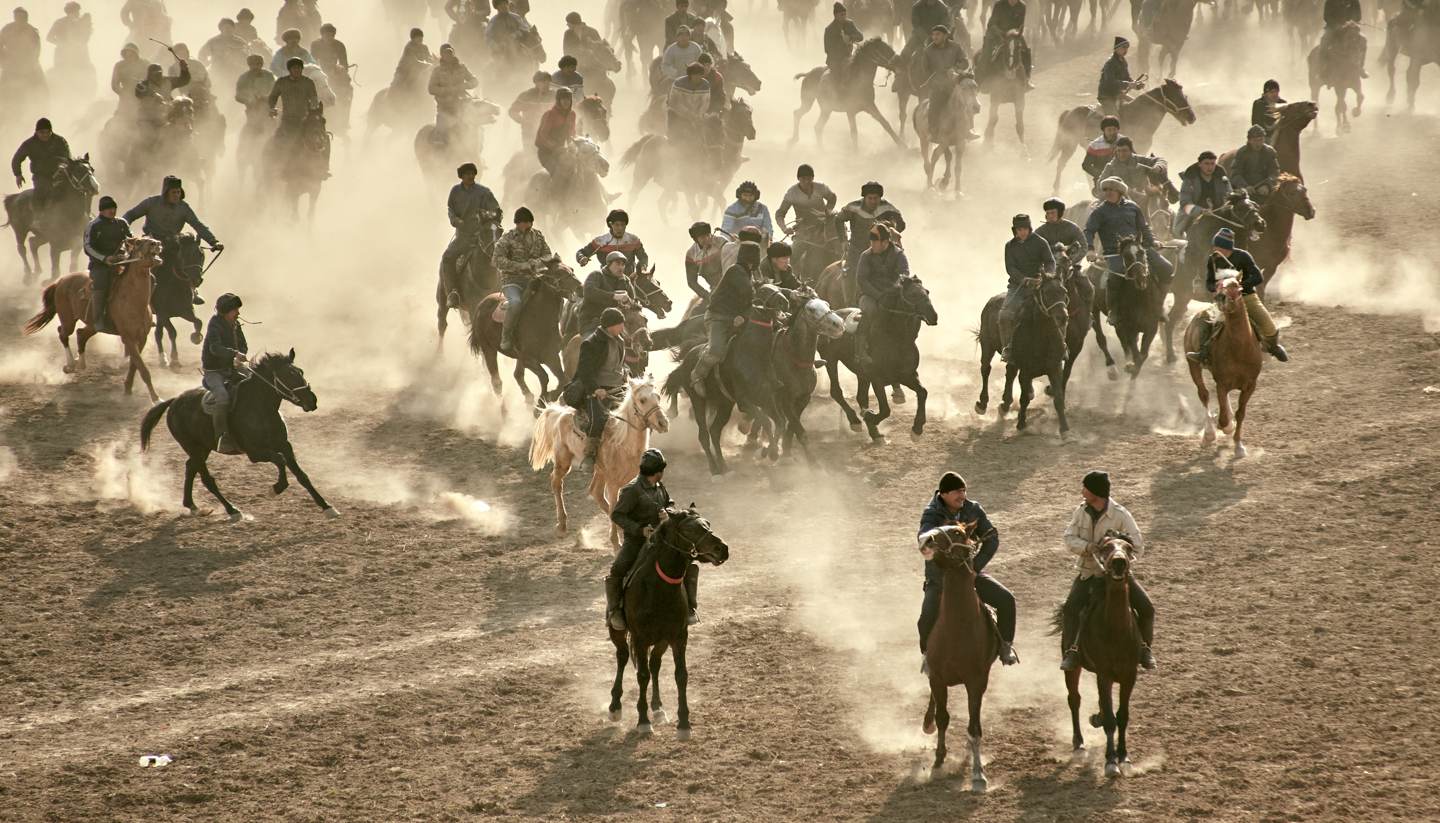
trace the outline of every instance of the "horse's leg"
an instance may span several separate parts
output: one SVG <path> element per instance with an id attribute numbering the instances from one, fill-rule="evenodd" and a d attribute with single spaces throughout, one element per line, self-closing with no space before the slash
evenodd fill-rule
<path id="1" fill-rule="evenodd" d="M 1066 377 L 1064 377 L 1065 369 L 1062 364 L 1057 363 L 1052 365 L 1048 377 L 1052 398 L 1053 406 L 1056 412 L 1059 423 L 1059 432 L 1063 440 L 1069 429 L 1068 422 L 1066 415 L 1065 406 Z"/>
<path id="2" fill-rule="evenodd" d="M 1081 694 L 1079 688 L 1081 669 L 1077 667 L 1073 670 L 1065 673 L 1065 680 L 1067 691 L 1067 701 L 1070 711 L 1072 723 L 1072 749 L 1078 751 L 1084 749 L 1084 742 L 1079 719 L 1079 711 L 1081 704 Z"/>
<path id="3" fill-rule="evenodd" d="M 980 365 L 981 391 L 978 399 L 974 407 L 977 414 L 984 415 L 988 408 L 989 397 L 988 382 L 992 369 L 992 361 L 995 351 L 982 337 L 981 344 Z"/>
<path id="4" fill-rule="evenodd" d="M 1128 709 L 1131 695 L 1134 685 L 1134 679 L 1120 682 L 1119 691 L 1119 707 L 1115 717 L 1117 730 L 1116 762 L 1121 775 L 1126 775 L 1129 771 L 1130 765 L 1126 741 L 1126 733 L 1128 725 Z"/>
<path id="5" fill-rule="evenodd" d="M 1196 388 L 1198 398 L 1202 406 L 1202 413 L 1206 419 L 1201 442 L 1206 446 L 1213 444 L 1216 438 L 1215 421 L 1209 411 L 1209 391 L 1204 379 L 1202 367 L 1194 363 L 1188 363 L 1190 375 Z"/>
<path id="6" fill-rule="evenodd" d="M 1033 377 L 1023 375 L 1020 379 L 1020 388 L 1019 409 L 1016 427 L 1022 432 L 1026 427 L 1027 421 L 1028 407 L 1034 396 L 1033 383 Z"/>
<path id="7" fill-rule="evenodd" d="M 820 105 L 820 112 L 815 125 L 814 130 L 817 146 L 823 145 L 823 132 L 825 125 L 830 117 L 831 112 L 822 102 Z"/>
<path id="8" fill-rule="evenodd" d="M 637 733 L 648 735 L 653 731 L 648 711 L 647 694 L 650 679 L 649 662 L 649 648 L 641 644 L 637 641 L 632 651 L 635 663 L 638 689 L 637 702 Z"/>
<path id="9" fill-rule="evenodd" d="M 1115 734 L 1116 726 L 1114 710 L 1112 689 L 1113 683 L 1110 679 L 1097 674 L 1096 678 L 1100 708 L 1100 720 L 1106 734 L 1105 773 L 1107 777 L 1114 777 L 1118 775 L 1118 765 L 1115 759 Z"/>
<path id="10" fill-rule="evenodd" d="M 937 735 L 935 758 L 932 769 L 937 770 L 942 767 L 947 754 L 946 743 L 946 735 L 950 719 L 948 708 L 948 688 L 932 680 L 931 685 L 931 699 L 934 706 Z"/>
<path id="11" fill-rule="evenodd" d="M 529 388 L 525 378 L 526 364 L 523 357 L 516 360 L 514 370 L 512 374 L 514 380 L 520 387 L 527 406 L 533 407 L 535 404 L 535 397 Z"/>
<path id="12" fill-rule="evenodd" d="M 813 106 L 815 102 L 815 97 L 807 94 L 802 80 L 802 97 L 801 106 L 793 113 L 793 129 L 789 144 L 793 145 L 798 142 L 798 137 L 800 122 L 803 117 Z"/>
<path id="13" fill-rule="evenodd" d="M 1109 350 L 1106 336 L 1103 329 L 1100 311 L 1092 311 L 1092 327 L 1097 345 L 1104 358 L 1107 369 L 1107 376 L 1111 381 L 1118 379 L 1118 374 L 1115 368 L 1115 362 Z"/>
<path id="14" fill-rule="evenodd" d="M 862 415 L 872 441 L 876 443 L 882 442 L 883 438 L 878 429 L 878 425 L 891 415 L 891 407 L 883 385 L 875 384 L 875 398 L 878 411 L 865 410 Z"/>
<path id="15" fill-rule="evenodd" d="M 984 134 L 984 141 L 989 142 L 993 139 L 995 130 L 998 124 L 999 106 L 995 99 L 995 95 L 987 95 L 989 104 L 987 107 L 988 111 L 987 119 L 987 123 Z"/>
<path id="16" fill-rule="evenodd" d="M 713 450 L 712 473 L 716 476 L 726 474 L 727 468 L 723 454 L 722 437 L 724 429 L 730 418 L 734 408 L 734 404 L 722 398 L 716 406 L 714 417 L 708 428 L 709 440 Z"/>
<path id="17" fill-rule="evenodd" d="M 862 425 L 860 419 L 846 400 L 839 379 L 837 359 L 827 359 L 826 364 L 827 375 L 829 380 L 829 391 L 831 399 L 840 406 L 852 431 L 859 432 Z"/>
<path id="18" fill-rule="evenodd" d="M 980 682 L 966 685 L 968 700 L 969 721 L 967 726 L 971 765 L 971 790 L 975 793 L 984 793 L 988 787 L 988 781 L 984 773 L 981 747 L 982 731 L 981 719 L 983 698 L 987 684 L 984 680 Z"/>
<path id="19" fill-rule="evenodd" d="M 855 112 L 847 112 L 846 115 L 852 142 L 852 147 L 858 150 L 858 127 Z"/>
<path id="20" fill-rule="evenodd" d="M 553 466 L 551 476 L 551 487 L 555 505 L 557 521 L 556 528 L 557 534 L 564 534 L 568 528 L 568 517 L 564 500 L 564 480 L 571 467 L 571 456 L 568 452 L 568 448 L 557 442 L 553 456 Z"/>
<path id="21" fill-rule="evenodd" d="M 688 683 L 688 671 L 686 663 L 686 651 L 687 637 L 683 632 L 672 646 L 672 661 L 675 669 L 674 675 L 677 692 L 677 739 L 684 741 L 690 739 L 691 731 L 689 716 L 687 689 Z"/>
<path id="22" fill-rule="evenodd" d="M 165 355 L 165 351 L 163 343 L 164 339 L 164 327 L 167 319 L 157 315 L 153 334 L 156 346 L 157 354 L 157 363 L 162 368 L 167 366 Z"/>
<path id="23" fill-rule="evenodd" d="M 1184 279 L 1178 271 L 1175 280 L 1175 288 L 1171 289 L 1175 300 L 1170 310 L 1165 316 L 1161 329 L 1162 340 L 1165 350 L 1165 358 L 1167 365 L 1172 364 L 1178 359 L 1174 349 L 1174 336 L 1175 328 L 1188 312 L 1188 295 L 1184 294 L 1186 290 L 1180 285 Z"/>
<path id="24" fill-rule="evenodd" d="M 1407 112 L 1414 114 L 1416 96 L 1420 82 L 1421 71 L 1425 63 L 1424 59 L 1411 56 L 1406 73 L 1407 91 Z"/>
<path id="25" fill-rule="evenodd" d="M 1013 105 L 1015 120 L 1015 129 L 1023 150 L 1025 147 L 1025 121 L 1024 123 L 1026 89 L 1025 90 L 1022 83 L 1016 93 L 1016 97 Z M 1028 149 L 1025 154 L 1028 156 Z"/>
<path id="26" fill-rule="evenodd" d="M 1247 455 L 1247 451 L 1242 442 L 1242 430 L 1249 398 L 1256 387 L 1252 384 L 1240 388 L 1237 406 L 1234 414 L 1235 426 L 1235 431 L 1233 439 L 1235 457 L 1242 458 Z"/>
<path id="27" fill-rule="evenodd" d="M 278 475 L 276 483 L 272 485 L 272 493 L 277 496 L 283 493 L 288 487 L 288 476 L 286 462 L 283 454 L 277 452 L 271 462 L 278 468 Z"/>
<path id="28" fill-rule="evenodd" d="M 660 677 L 666 646 L 658 644 L 650 650 L 649 661 L 649 670 L 651 681 L 651 696 L 650 705 L 653 723 L 660 724 L 667 722 L 667 715 L 663 709 L 660 688 Z"/>
<path id="29" fill-rule="evenodd" d="M 616 673 L 611 692 L 612 699 L 608 708 L 610 721 L 619 721 L 621 712 L 621 699 L 623 695 L 623 681 L 625 669 L 629 659 L 629 649 L 627 639 L 622 635 L 617 638 L 612 630 L 612 642 L 615 647 Z"/>
<path id="30" fill-rule="evenodd" d="M 213 477 L 208 470 L 205 457 L 200 457 L 196 469 L 205 487 L 222 505 L 232 521 L 238 521 L 243 517 L 242 513 L 229 502 L 220 491 Z"/>
<path id="31" fill-rule="evenodd" d="M 86 350 L 89 339 L 95 335 L 96 333 L 91 326 L 86 325 L 81 327 L 76 331 L 77 349 L 77 360 L 75 368 L 79 371 L 83 371 L 87 368 L 86 357 Z"/>
<path id="32" fill-rule="evenodd" d="M 1134 372 L 1131 379 L 1138 377 L 1144 363 L 1148 358 L 1150 348 L 1158 331 L 1158 327 L 1154 326 L 1143 331 L 1136 352 L 1134 364 Z"/>
<path id="33" fill-rule="evenodd" d="M 493 394 L 498 398 L 502 395 L 503 385 L 499 370 L 498 355 L 498 350 L 487 344 L 482 347 L 482 356 L 491 384 Z M 476 318 L 473 322 L 484 322 Z"/>
<path id="34" fill-rule="evenodd" d="M 130 368 L 126 383 L 126 393 L 129 394 L 133 380 L 134 372 L 138 372 L 150 396 L 151 402 L 159 402 L 159 397 L 153 385 L 151 374 L 148 367 L 143 361 L 142 352 L 145 337 L 141 336 L 138 342 L 126 341 L 124 345 L 130 360 Z"/>
<path id="35" fill-rule="evenodd" d="M 167 322 L 167 333 L 170 345 L 169 362 L 169 366 L 173 369 L 178 369 L 180 363 L 177 345 L 177 331 L 172 322 Z"/>
<path id="36" fill-rule="evenodd" d="M 204 457 L 191 457 L 187 459 L 185 467 L 185 474 L 183 486 L 182 505 L 191 514 L 197 513 L 197 508 L 194 503 L 193 496 L 193 488 L 194 480 L 204 462 Z"/>
<path id="37" fill-rule="evenodd" d="M 913 374 L 901 381 L 901 385 L 907 386 L 915 392 L 916 398 L 916 411 L 912 426 L 912 435 L 917 436 L 922 434 L 927 421 L 926 412 L 926 402 L 928 398 L 928 392 L 920 382 L 917 374 Z M 897 387 L 896 393 L 903 401 L 903 396 Z"/>
<path id="38" fill-rule="evenodd" d="M 330 517 L 338 516 L 338 511 L 328 503 L 314 487 L 305 471 L 299 466 L 294 453 L 293 447 L 287 440 L 281 450 L 286 464 L 297 480 L 301 485 L 311 496 L 316 505 Z"/>
<path id="39" fill-rule="evenodd" d="M 1014 395 L 1013 390 L 1016 377 L 1018 373 L 1018 367 L 1013 364 L 1007 363 L 1005 370 L 1005 380 L 999 410 L 1001 418 L 1008 413 L 1014 404 Z"/>
<path id="40" fill-rule="evenodd" d="M 879 110 L 873 100 L 865 110 L 868 113 L 880 124 L 885 131 L 892 139 L 897 147 L 903 148 L 904 144 L 900 137 L 890 125 L 887 120 Z M 853 120 L 854 115 L 852 115 L 852 124 Z"/>

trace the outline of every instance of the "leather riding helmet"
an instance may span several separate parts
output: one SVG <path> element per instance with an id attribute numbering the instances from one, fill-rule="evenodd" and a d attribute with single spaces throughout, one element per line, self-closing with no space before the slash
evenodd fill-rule
<path id="1" fill-rule="evenodd" d="M 627 264 L 628 266 L 628 258 L 622 251 L 611 251 L 606 255 L 605 262 L 607 265 L 618 260 Z"/>
<path id="2" fill-rule="evenodd" d="M 1066 209 L 1066 204 L 1057 198 L 1052 198 L 1045 201 L 1042 206 L 1044 211 L 1048 211 L 1053 210 L 1057 211 L 1059 217 L 1063 217 Z"/>
<path id="3" fill-rule="evenodd" d="M 216 300 L 216 309 L 218 313 L 223 314 L 240 309 L 243 304 L 241 298 L 232 293 L 224 293 Z"/>
<path id="4" fill-rule="evenodd" d="M 770 244 L 767 250 L 767 258 L 774 259 L 788 257 L 792 257 L 792 248 L 789 244 L 778 241 Z"/>
<path id="5" fill-rule="evenodd" d="M 645 451 L 642 456 L 640 461 L 639 470 L 640 474 L 647 476 L 652 476 L 665 470 L 667 463 L 663 453 L 658 449 L 652 448 Z"/>

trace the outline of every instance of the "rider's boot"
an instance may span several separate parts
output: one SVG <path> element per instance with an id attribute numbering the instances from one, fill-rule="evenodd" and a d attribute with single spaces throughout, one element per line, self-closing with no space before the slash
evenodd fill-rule
<path id="1" fill-rule="evenodd" d="M 1201 337 L 1199 346 L 1197 351 L 1193 352 L 1186 352 L 1186 356 L 1187 360 L 1198 365 L 1208 365 L 1210 358 L 1211 343 L 1213 336 L 1213 326 L 1207 323 L 1202 325 Z"/>
<path id="2" fill-rule="evenodd" d="M 1138 651 L 1140 663 L 1145 670 L 1152 670 L 1156 668 L 1156 663 L 1151 648 L 1153 644 L 1153 615 L 1149 620 L 1137 617 L 1139 638 Z"/>
<path id="3" fill-rule="evenodd" d="M 688 607 L 687 625 L 692 626 L 698 623 L 697 609 L 698 565 L 692 563 L 687 567 L 684 577 L 684 586 Z"/>
<path id="4" fill-rule="evenodd" d="M 197 289 L 192 288 L 192 304 L 198 306 L 205 305 L 205 299 L 200 296 Z"/>
<path id="5" fill-rule="evenodd" d="M 446 263 L 442 263 L 441 274 L 442 287 L 445 291 L 447 308 L 454 309 L 460 308 L 460 296 L 457 283 L 458 277 L 458 262 L 453 261 Z"/>
<path id="6" fill-rule="evenodd" d="M 508 357 L 515 357 L 514 342 L 514 329 L 518 312 L 517 307 L 512 305 L 507 310 L 502 327 L 501 339 L 499 345 L 499 352 Z"/>
<path id="7" fill-rule="evenodd" d="M 703 399 L 706 395 L 706 385 L 709 374 L 713 367 L 705 356 L 701 356 L 698 361 L 691 376 L 689 387 L 693 394 Z"/>
<path id="8" fill-rule="evenodd" d="M 212 414 L 212 422 L 217 438 L 216 451 L 222 454 L 232 455 L 241 453 L 240 449 L 236 447 L 229 434 L 228 409 L 220 409 Z"/>
<path id="9" fill-rule="evenodd" d="M 584 470 L 592 469 L 596 463 L 602 438 L 601 436 L 590 436 L 588 439 L 585 453 L 581 468 Z"/>
<path id="10" fill-rule="evenodd" d="M 1275 336 L 1268 338 L 1263 341 L 1266 350 L 1280 362 L 1288 362 L 1289 358 L 1288 354 L 1279 341 L 1277 333 Z"/>
<path id="11" fill-rule="evenodd" d="M 90 315 L 93 319 L 92 328 L 98 333 L 109 333 L 111 329 L 108 313 L 108 297 L 107 290 L 92 287 Z"/>
<path id="12" fill-rule="evenodd" d="M 1002 348 L 1000 354 L 1002 361 L 1007 363 L 1011 360 L 1014 331 L 1014 323 L 1002 318 L 1000 321 L 1000 328 L 1002 340 Z"/>
<path id="13" fill-rule="evenodd" d="M 863 370 L 868 369 L 872 363 L 870 352 L 869 327 L 863 314 L 856 330 L 855 349 L 857 366 Z"/>
<path id="14" fill-rule="evenodd" d="M 606 607 L 606 616 L 609 627 L 616 631 L 626 631 L 626 625 L 621 608 L 621 596 L 622 578 L 608 575 L 605 579 Z"/>
<path id="15" fill-rule="evenodd" d="M 1005 665 L 1014 665 L 1019 663 L 1019 659 L 1013 648 L 1013 642 L 1002 640 L 999 645 L 998 659 Z"/>
<path id="16" fill-rule="evenodd" d="M 1072 621 L 1068 612 L 1063 614 L 1062 645 L 1065 650 L 1060 667 L 1062 671 L 1074 671 L 1080 664 L 1078 646 L 1079 627 L 1083 625 L 1088 611 L 1088 606 L 1081 610 L 1080 614 Z"/>

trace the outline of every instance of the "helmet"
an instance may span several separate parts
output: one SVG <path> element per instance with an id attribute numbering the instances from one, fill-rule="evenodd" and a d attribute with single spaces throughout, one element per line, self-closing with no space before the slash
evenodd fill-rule
<path id="1" fill-rule="evenodd" d="M 1065 203 L 1057 198 L 1050 198 L 1045 201 L 1042 206 L 1044 211 L 1056 210 L 1061 218 L 1064 215 L 1066 207 Z"/>
<path id="2" fill-rule="evenodd" d="M 862 185 L 861 190 L 862 197 L 873 193 L 878 196 L 884 197 L 884 190 L 883 185 L 878 182 L 871 181 Z"/>
<path id="3" fill-rule="evenodd" d="M 639 473 L 646 476 L 652 476 L 661 472 L 665 469 L 667 465 L 666 460 L 662 452 L 658 449 L 654 448 L 649 448 L 642 455 L 639 466 Z"/>
<path id="4" fill-rule="evenodd" d="M 610 211 L 606 218 L 607 227 L 610 223 L 621 222 L 628 225 L 630 219 L 627 212 L 621 209 L 615 209 Z"/>
<path id="5" fill-rule="evenodd" d="M 625 253 L 618 251 L 611 251 L 606 256 L 604 261 L 607 265 L 618 260 L 619 261 L 628 264 L 629 260 Z"/>
<path id="6" fill-rule="evenodd" d="M 738 199 L 744 193 L 748 192 L 756 196 L 757 200 L 760 195 L 760 191 L 757 185 L 752 181 L 746 180 L 739 185 L 735 191 L 735 195 Z"/>
<path id="7" fill-rule="evenodd" d="M 772 259 L 792 256 L 792 248 L 789 244 L 777 241 L 770 244 L 767 250 L 767 258 Z"/>
<path id="8" fill-rule="evenodd" d="M 216 311 L 222 314 L 241 308 L 243 304 L 240 298 L 236 295 L 232 293 L 224 293 L 216 300 Z"/>

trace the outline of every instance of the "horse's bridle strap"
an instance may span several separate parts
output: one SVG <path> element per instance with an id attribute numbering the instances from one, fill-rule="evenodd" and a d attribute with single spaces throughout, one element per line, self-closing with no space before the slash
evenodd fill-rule
<path id="1" fill-rule="evenodd" d="M 659 577 L 665 582 L 672 585 L 680 585 L 684 580 L 683 572 L 679 578 L 672 578 L 667 575 L 661 567 L 658 557 L 655 563 L 655 569 Z"/>

